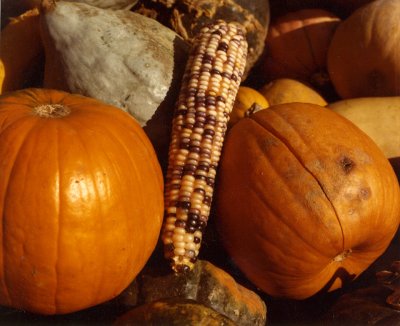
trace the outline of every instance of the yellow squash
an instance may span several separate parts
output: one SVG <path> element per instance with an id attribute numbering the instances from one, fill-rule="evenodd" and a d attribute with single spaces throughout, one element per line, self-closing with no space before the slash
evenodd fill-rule
<path id="1" fill-rule="evenodd" d="M 340 114 L 355 124 L 369 136 L 370 136 L 381 149 L 387 158 L 400 157 L 400 97 L 395 97 L 381 97 L 357 98 L 339 101 L 328 105 L 332 110 Z"/>
<path id="2" fill-rule="evenodd" d="M 274 80 L 260 88 L 259 92 L 265 97 L 270 105 L 271 106 L 278 104 L 297 102 L 306 103 L 316 104 L 324 107 L 327 103 L 323 97 L 316 91 L 312 88 L 306 84 L 302 82 L 295 79 L 287 78 L 279 78 Z"/>

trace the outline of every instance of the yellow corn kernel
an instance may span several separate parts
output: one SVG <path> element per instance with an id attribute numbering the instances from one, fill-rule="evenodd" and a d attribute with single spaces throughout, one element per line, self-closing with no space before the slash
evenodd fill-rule
<path id="1" fill-rule="evenodd" d="M 192 48 L 183 78 L 181 89 L 176 106 L 173 122 L 165 189 L 165 208 L 166 214 L 161 237 L 164 244 L 164 256 L 171 260 L 172 269 L 177 272 L 184 272 L 192 269 L 200 249 L 203 232 L 209 216 L 216 172 L 229 117 L 246 66 L 247 46 L 243 27 L 236 23 L 229 23 L 222 21 L 218 21 L 213 24 L 204 27 L 193 41 Z"/>

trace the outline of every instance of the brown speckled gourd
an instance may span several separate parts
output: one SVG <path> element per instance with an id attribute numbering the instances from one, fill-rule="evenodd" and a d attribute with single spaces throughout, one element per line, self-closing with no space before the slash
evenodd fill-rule
<path id="1" fill-rule="evenodd" d="M 164 299 L 191 299 L 212 309 L 229 318 L 238 325 L 265 326 L 267 319 L 267 308 L 265 303 L 260 296 L 251 290 L 237 282 L 233 276 L 223 269 L 205 260 L 198 260 L 191 272 L 178 274 L 168 273 L 161 269 L 158 263 L 151 267 L 148 264 L 145 269 L 136 279 L 137 288 L 139 289 L 139 300 L 138 304 L 147 304 Z"/>
<path id="2" fill-rule="evenodd" d="M 242 24 L 246 31 L 248 46 L 248 53 L 244 79 L 262 54 L 264 47 L 264 41 L 267 34 L 270 19 L 269 0 L 222 0 L 218 1 L 212 0 L 139 0 L 133 10 L 154 18 L 176 31 L 180 35 L 186 40 L 191 42 L 197 33 L 206 25 L 213 21 L 220 19 L 229 22 L 233 21 Z"/>
<path id="3" fill-rule="evenodd" d="M 113 324 L 115 326 L 127 326 L 140 325 L 144 326 L 157 325 L 191 326 L 207 325 L 210 326 L 235 326 L 237 324 L 227 317 L 208 307 L 193 300 L 189 299 L 171 298 L 173 299 L 163 299 L 144 304 L 129 310 L 117 318 Z"/>

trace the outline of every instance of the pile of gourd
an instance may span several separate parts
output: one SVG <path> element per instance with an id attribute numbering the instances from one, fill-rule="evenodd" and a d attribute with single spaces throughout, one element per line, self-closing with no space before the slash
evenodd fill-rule
<path id="1" fill-rule="evenodd" d="M 398 179 L 400 152 L 400 36 L 396 31 L 400 9 L 399 0 L 358 0 L 302 1 L 256 0 L 246 4 L 242 1 L 84 0 L 11 0 L 2 2 L 2 26 L 0 44 L 0 240 L 0 305 L 43 315 L 72 313 L 96 306 L 115 298 L 135 279 L 161 244 L 166 225 L 165 191 L 170 189 L 168 173 L 174 151 L 169 147 L 177 103 L 194 42 L 205 25 L 220 20 L 239 23 L 246 32 L 247 60 L 229 117 L 216 177 L 208 230 L 203 224 L 204 242 L 208 231 L 216 234 L 219 241 L 211 241 L 207 251 L 223 251 L 221 266 L 230 266 L 265 299 L 305 300 L 345 290 L 363 275 L 390 246 L 400 225 L 400 191 Z M 168 259 L 160 259 L 157 264 L 168 264 Z"/>

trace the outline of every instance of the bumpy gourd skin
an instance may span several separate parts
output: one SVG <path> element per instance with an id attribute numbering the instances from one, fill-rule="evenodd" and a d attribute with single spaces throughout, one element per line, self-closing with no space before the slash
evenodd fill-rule
<path id="1" fill-rule="evenodd" d="M 41 314 L 56 314 L 77 311 L 106 301 L 118 295 L 133 279 L 143 267 L 156 246 L 162 221 L 163 205 L 163 183 L 161 170 L 150 142 L 139 124 L 126 113 L 96 100 L 53 90 L 30 89 L 9 94 L 0 98 L 0 220 L 0 304 Z"/>
<path id="2" fill-rule="evenodd" d="M 133 7 L 133 10 L 156 19 L 175 31 L 185 39 L 191 43 L 195 37 L 205 25 L 212 23 L 218 20 L 223 20 L 227 22 L 236 22 L 241 24 L 246 30 L 246 38 L 248 45 L 248 53 L 246 66 L 243 81 L 249 74 L 251 69 L 255 66 L 262 55 L 264 47 L 264 41 L 267 35 L 270 19 L 269 0 L 221 0 L 217 1 L 211 0 L 138 0 L 137 5 Z"/>
<path id="3" fill-rule="evenodd" d="M 270 295 L 298 299 L 310 297 L 318 292 L 336 289 L 355 278 L 371 264 L 387 248 L 399 225 L 400 215 L 400 193 L 397 179 L 388 161 L 373 141 L 346 119 L 324 108 L 310 104 L 293 103 L 273 106 L 237 123 L 227 135 L 221 160 L 216 197 L 216 220 L 222 241 L 235 263 L 254 284 Z"/>

